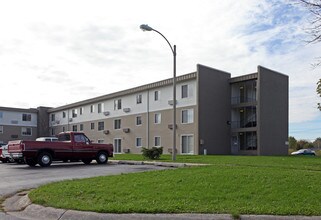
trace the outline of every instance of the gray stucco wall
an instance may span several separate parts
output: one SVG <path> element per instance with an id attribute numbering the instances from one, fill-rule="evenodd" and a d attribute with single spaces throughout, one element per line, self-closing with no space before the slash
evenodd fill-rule
<path id="1" fill-rule="evenodd" d="M 288 146 L 285 144 L 288 139 L 288 76 L 279 73 L 260 66 L 258 66 L 258 116 L 258 155 L 288 155 Z"/>
<path id="2" fill-rule="evenodd" d="M 218 70 L 197 64 L 198 82 L 198 103 L 199 109 L 198 113 L 199 127 L 199 137 L 200 141 L 199 150 L 199 154 L 204 154 L 204 149 L 206 149 L 208 154 L 230 154 L 230 127 L 227 122 L 230 121 L 231 115 L 230 86 L 229 81 L 230 77 L 229 73 Z"/>

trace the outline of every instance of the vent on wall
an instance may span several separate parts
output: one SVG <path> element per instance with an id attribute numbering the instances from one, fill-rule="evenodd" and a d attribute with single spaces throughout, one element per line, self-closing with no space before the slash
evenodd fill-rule
<path id="1" fill-rule="evenodd" d="M 70 117 L 69 122 L 72 122 L 74 120 L 71 118 Z"/>
<path id="2" fill-rule="evenodd" d="M 55 122 L 56 124 L 60 124 L 60 120 L 56 120 Z"/>
<path id="3" fill-rule="evenodd" d="M 130 128 L 125 128 L 124 127 L 123 132 L 128 133 L 130 132 Z"/>
<path id="4" fill-rule="evenodd" d="M 170 129 L 173 129 L 173 124 L 168 124 L 168 128 Z M 176 127 L 177 129 L 177 124 Z"/>
<path id="5" fill-rule="evenodd" d="M 110 115 L 110 112 L 108 111 L 106 111 L 102 113 L 106 116 Z"/>
<path id="6" fill-rule="evenodd" d="M 125 108 L 122 110 L 126 113 L 130 112 L 130 108 Z"/>
<path id="7" fill-rule="evenodd" d="M 172 100 L 168 100 L 168 104 L 171 105 L 175 104 L 174 103 L 174 101 Z M 176 99 L 176 103 L 177 105 L 177 101 Z"/>
<path id="8" fill-rule="evenodd" d="M 104 130 L 103 133 L 107 135 L 108 133 L 109 135 L 109 130 Z"/>

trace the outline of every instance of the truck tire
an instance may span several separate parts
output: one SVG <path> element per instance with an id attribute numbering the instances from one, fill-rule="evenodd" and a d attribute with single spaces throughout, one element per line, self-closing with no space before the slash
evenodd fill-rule
<path id="1" fill-rule="evenodd" d="M 97 155 L 96 160 L 98 164 L 106 164 L 108 161 L 108 157 L 106 153 L 104 152 L 99 152 Z"/>
<path id="2" fill-rule="evenodd" d="M 82 162 L 87 165 L 89 165 L 92 161 L 92 159 L 82 159 Z"/>
<path id="3" fill-rule="evenodd" d="M 47 167 L 51 165 L 52 161 L 52 157 L 50 153 L 46 152 L 41 152 L 38 156 L 38 162 L 41 167 Z"/>
<path id="4" fill-rule="evenodd" d="M 25 160 L 26 164 L 27 164 L 31 167 L 32 167 L 36 166 L 37 162 L 35 159 L 29 158 Z"/>

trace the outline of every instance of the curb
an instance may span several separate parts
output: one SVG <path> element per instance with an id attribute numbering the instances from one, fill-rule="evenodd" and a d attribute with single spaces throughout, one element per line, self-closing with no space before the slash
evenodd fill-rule
<path id="1" fill-rule="evenodd" d="M 204 166 L 208 166 L 208 164 L 187 163 L 180 163 L 166 162 L 148 161 L 141 161 L 123 160 L 109 160 L 109 162 L 107 163 L 114 164 L 119 164 L 136 165 L 150 165 L 166 167 L 178 168 L 187 167 Z"/>

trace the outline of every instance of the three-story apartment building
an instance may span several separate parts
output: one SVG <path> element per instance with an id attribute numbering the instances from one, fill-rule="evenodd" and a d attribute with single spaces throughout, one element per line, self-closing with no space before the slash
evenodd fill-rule
<path id="1" fill-rule="evenodd" d="M 176 102 L 177 106 L 176 124 L 177 132 L 177 153 L 182 154 L 233 154 L 256 155 L 287 155 L 288 123 L 288 76 L 279 73 L 260 66 L 255 73 L 232 78 L 230 73 L 218 70 L 198 64 L 196 72 L 177 77 L 177 98 Z M 164 153 L 170 153 L 172 146 L 172 110 L 173 106 L 172 93 L 172 78 L 161 81 L 59 107 L 48 109 L 50 134 L 54 135 L 60 132 L 69 130 L 78 131 L 84 131 L 93 141 L 103 143 L 114 143 L 115 153 L 140 153 L 142 147 L 164 147 Z"/>

